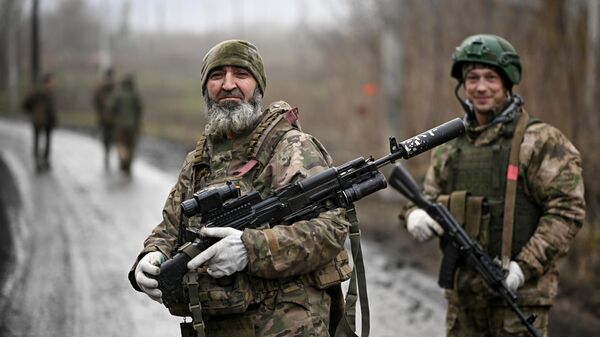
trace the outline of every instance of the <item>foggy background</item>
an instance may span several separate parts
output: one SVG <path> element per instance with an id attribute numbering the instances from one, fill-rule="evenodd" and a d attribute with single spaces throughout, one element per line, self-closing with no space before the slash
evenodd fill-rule
<path id="1" fill-rule="evenodd" d="M 239 38 L 248 40 L 258 47 L 264 59 L 267 77 L 265 103 L 282 99 L 299 108 L 302 128 L 322 141 L 338 164 L 360 156 L 380 157 L 388 152 L 387 137 L 393 135 L 402 140 L 463 113 L 453 94 L 455 80 L 450 77 L 451 54 L 466 36 L 478 33 L 497 34 L 509 40 L 518 51 L 523 67 L 523 82 L 513 90 L 523 96 L 529 113 L 559 128 L 582 152 L 588 211 L 587 220 L 562 268 L 558 310 L 588 313 L 597 319 L 600 315 L 600 276 L 594 275 L 600 266 L 599 225 L 600 184 L 593 172 L 600 171 L 600 113 L 597 102 L 599 91 L 599 41 L 600 5 L 598 0 L 332 0 L 326 1 L 276 0 L 197 0 L 38 0 L 40 5 L 40 73 L 53 72 L 57 78 L 56 94 L 60 126 L 92 131 L 96 122 L 91 102 L 91 92 L 103 69 L 112 65 L 118 77 L 126 73 L 135 72 L 145 107 L 143 134 L 158 137 L 192 148 L 203 129 L 204 122 L 199 73 L 202 58 L 211 46 L 224 39 Z M 31 32 L 32 0 L 0 0 L 0 117 L 25 119 L 20 107 L 20 100 L 33 81 L 31 66 Z M 395 217 L 372 225 L 371 232 L 401 235 Z M 428 154 L 409 160 L 406 165 L 417 178 L 422 177 L 429 160 Z M 402 201 L 390 191 L 378 197 L 399 210 Z M 393 253 L 393 239 L 386 243 Z"/>

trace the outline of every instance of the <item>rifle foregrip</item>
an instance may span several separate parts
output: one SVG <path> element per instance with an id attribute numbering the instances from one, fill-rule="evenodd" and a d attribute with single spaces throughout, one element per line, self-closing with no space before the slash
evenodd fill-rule
<path id="1" fill-rule="evenodd" d="M 443 250 L 443 256 L 438 277 L 438 285 L 445 289 L 454 289 L 454 280 L 456 271 L 460 257 L 460 251 L 450 240 L 445 238 L 445 236 L 441 236 L 441 242 Z"/>

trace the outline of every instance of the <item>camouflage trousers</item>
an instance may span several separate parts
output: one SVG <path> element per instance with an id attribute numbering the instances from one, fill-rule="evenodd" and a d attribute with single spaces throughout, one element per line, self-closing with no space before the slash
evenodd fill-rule
<path id="1" fill-rule="evenodd" d="M 448 298 L 448 309 L 446 319 L 446 333 L 448 337 L 529 337 L 531 336 L 525 327 L 514 312 L 508 307 L 503 306 L 491 305 L 486 301 L 474 301 L 466 300 L 458 301 Z M 548 337 L 548 320 L 549 306 L 519 306 L 526 318 L 533 314 L 537 317 L 533 324 L 543 337 Z"/>
<path id="2" fill-rule="evenodd" d="M 51 136 L 53 128 L 49 126 L 34 126 L 33 153 L 34 158 L 37 164 L 41 162 L 48 163 L 51 147 Z M 44 135 L 42 141 L 44 145 L 40 155 L 40 138 L 42 138 L 42 132 Z"/>
<path id="3" fill-rule="evenodd" d="M 137 136 L 135 129 L 131 128 L 117 128 L 115 131 L 115 141 L 118 155 L 120 162 L 120 166 L 122 170 L 129 171 L 131 164 L 133 160 L 135 147 L 136 146 Z"/>
<path id="4" fill-rule="evenodd" d="M 252 337 L 329 337 L 328 329 L 329 319 L 330 297 L 325 291 L 309 286 L 300 285 L 299 287 L 276 290 L 266 293 L 261 301 L 243 314 L 227 318 L 209 318 L 205 321 L 207 337 L 223 337 L 227 336 Z"/>
<path id="5" fill-rule="evenodd" d="M 114 123 L 107 121 L 100 121 L 99 126 L 101 132 L 102 142 L 104 146 L 105 150 L 105 152 L 108 152 L 114 140 Z"/>

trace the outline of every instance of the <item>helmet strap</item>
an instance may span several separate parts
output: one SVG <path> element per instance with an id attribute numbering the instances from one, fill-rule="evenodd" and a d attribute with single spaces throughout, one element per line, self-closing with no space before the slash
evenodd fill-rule
<path id="1" fill-rule="evenodd" d="M 492 124 L 501 123 L 506 123 L 510 122 L 514 119 L 517 109 L 523 106 L 524 102 L 521 96 L 512 93 L 512 89 L 507 89 L 507 98 L 509 102 L 503 110 L 503 111 L 496 116 L 492 122 Z M 465 122 L 470 122 L 475 120 L 475 113 L 473 105 L 468 99 L 464 99 L 460 96 L 459 91 L 464 82 L 460 80 L 456 87 L 454 92 L 457 99 L 465 112 L 465 116 L 464 118 Z"/>
<path id="2" fill-rule="evenodd" d="M 460 98 L 459 91 L 464 82 L 461 80 L 457 85 L 454 92 L 457 99 L 465 112 L 465 115 L 464 120 L 468 122 L 471 121 L 475 120 L 475 114 L 474 110 L 473 105 L 470 101 L 461 97 Z"/>

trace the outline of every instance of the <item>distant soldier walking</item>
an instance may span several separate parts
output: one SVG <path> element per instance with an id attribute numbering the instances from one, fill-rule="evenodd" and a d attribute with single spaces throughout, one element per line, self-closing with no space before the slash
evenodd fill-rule
<path id="1" fill-rule="evenodd" d="M 38 171 L 50 169 L 50 163 L 49 159 L 51 147 L 51 137 L 52 129 L 57 125 L 57 117 L 53 92 L 54 82 L 54 78 L 52 74 L 48 73 L 43 76 L 41 84 L 33 88 L 26 96 L 23 101 L 23 108 L 30 116 L 32 121 L 34 133 L 33 146 L 33 154 L 36 165 Z M 45 132 L 45 139 L 44 150 L 40 154 L 39 140 L 41 132 Z"/>
<path id="2" fill-rule="evenodd" d="M 108 68 L 105 72 L 103 77 L 94 89 L 93 94 L 93 103 L 95 111 L 97 115 L 97 119 L 105 151 L 105 155 L 104 159 L 105 165 L 108 169 L 110 154 L 110 149 L 114 136 L 114 122 L 113 117 L 108 107 L 110 96 L 113 92 L 115 87 L 114 72 L 112 68 Z"/>
<path id="3" fill-rule="evenodd" d="M 130 174 L 137 138 L 139 134 L 143 109 L 142 103 L 136 88 L 134 76 L 128 73 L 123 79 L 114 93 L 111 97 L 109 105 L 109 109 L 114 121 L 115 133 L 115 139 L 120 165 L 120 169 L 126 173 Z"/>

